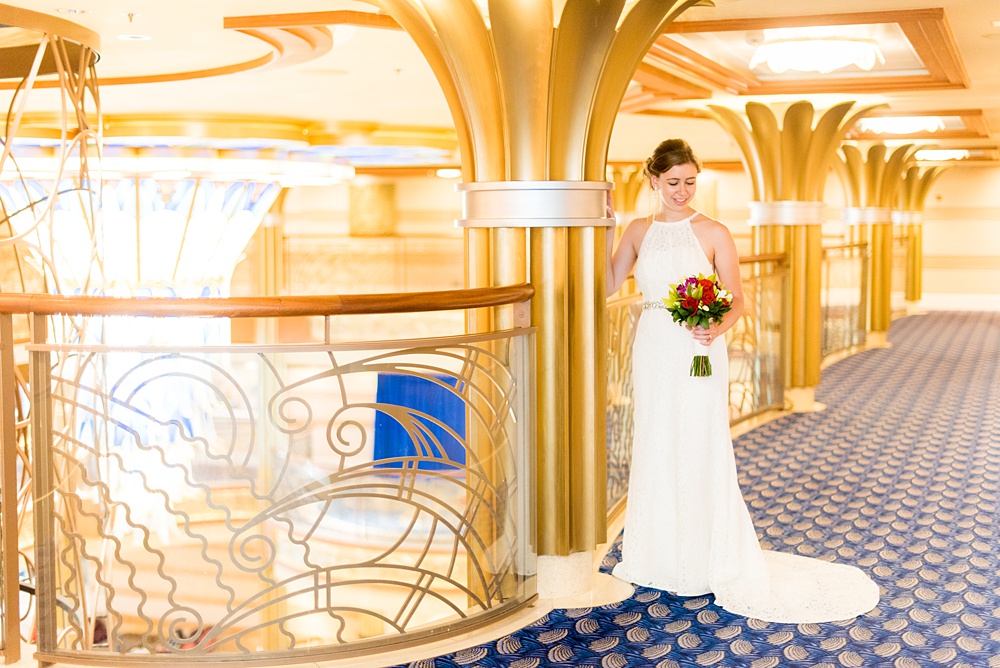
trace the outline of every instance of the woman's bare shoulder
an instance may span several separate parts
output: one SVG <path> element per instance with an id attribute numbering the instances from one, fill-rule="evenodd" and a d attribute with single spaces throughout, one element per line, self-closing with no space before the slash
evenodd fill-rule
<path id="1" fill-rule="evenodd" d="M 731 232 L 728 226 L 721 222 L 702 213 L 698 213 L 691 222 L 693 227 L 696 226 L 702 230 L 707 234 L 711 236 L 721 235 L 726 236 L 731 236 Z"/>
<path id="2" fill-rule="evenodd" d="M 627 225 L 626 229 L 643 229 L 649 226 L 653 216 L 643 216 L 645 217 L 636 218 L 632 219 Z"/>
<path id="3" fill-rule="evenodd" d="M 637 245 L 644 236 L 652 220 L 652 216 L 645 216 L 647 217 L 636 218 L 630 221 L 627 225 L 623 233 L 623 237 L 627 237 Z"/>

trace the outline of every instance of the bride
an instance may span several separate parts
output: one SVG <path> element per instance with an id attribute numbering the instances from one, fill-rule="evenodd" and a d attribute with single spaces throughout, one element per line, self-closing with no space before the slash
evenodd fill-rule
<path id="1" fill-rule="evenodd" d="M 848 619 L 873 609 L 879 600 L 879 587 L 858 568 L 785 553 L 762 550 L 738 484 L 728 416 L 728 361 L 724 333 L 739 320 L 744 308 L 738 256 L 729 228 L 691 208 L 700 164 L 685 140 L 672 139 L 662 142 L 646 162 L 645 173 L 658 199 L 657 213 L 630 222 L 613 254 L 609 233 L 608 293 L 616 292 L 632 271 L 644 300 L 633 346 L 634 441 L 621 561 L 612 572 L 619 579 L 685 596 L 715 594 L 715 604 L 733 613 L 773 622 L 812 623 Z M 724 288 L 733 293 L 732 310 L 709 328 L 688 329 L 674 322 L 662 302 L 671 285 L 697 274 L 716 274 Z M 714 373 L 707 377 L 690 377 L 691 356 L 707 353 Z"/>

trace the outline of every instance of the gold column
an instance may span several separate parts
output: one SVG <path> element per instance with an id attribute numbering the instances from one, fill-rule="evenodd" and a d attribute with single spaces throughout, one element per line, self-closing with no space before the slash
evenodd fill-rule
<path id="1" fill-rule="evenodd" d="M 838 146 L 855 122 L 877 107 L 865 107 L 847 116 L 854 102 L 844 102 L 829 108 L 813 126 L 814 108 L 810 102 L 800 101 L 787 106 L 780 127 L 775 112 L 766 105 L 751 102 L 746 105 L 747 124 L 735 111 L 710 104 L 709 111 L 737 142 L 753 188 L 750 224 L 755 228 L 754 251 L 758 253 L 786 252 L 788 256 L 790 284 L 785 315 L 785 360 L 787 396 L 792 396 L 796 410 L 811 410 L 817 406 L 811 397 L 820 378 L 822 324 L 821 299 L 821 233 L 823 194 L 828 173 L 834 162 Z"/>
<path id="2" fill-rule="evenodd" d="M 537 488 L 538 524 L 574 516 L 594 519 L 581 523 L 558 522 L 559 532 L 551 539 L 567 544 L 592 546 L 566 551 L 579 552 L 606 540 L 603 505 L 599 514 L 596 505 L 605 501 L 604 442 L 596 437 L 595 431 L 603 436 L 604 412 L 595 409 L 594 397 L 603 398 L 605 389 L 603 349 L 605 334 L 595 330 L 595 323 L 602 322 L 604 307 L 603 268 L 605 241 L 602 227 L 614 221 L 604 217 L 606 193 L 610 185 L 602 182 L 576 181 L 511 181 L 461 184 L 459 188 L 464 197 L 462 227 L 500 231 L 515 221 L 530 229 L 531 278 L 537 289 L 531 306 L 534 323 L 546 323 L 538 330 L 536 355 L 550 362 L 538 364 L 536 393 L 539 408 L 546 406 L 550 419 L 537 422 L 538 443 L 563 443 L 564 447 L 538 448 L 537 476 L 552 482 Z"/>
<path id="3" fill-rule="evenodd" d="M 643 191 L 646 181 L 642 164 L 617 164 L 608 166 L 607 173 L 607 180 L 615 184 L 612 193 L 615 211 L 624 219 L 629 219 L 637 213 L 639 208 L 639 196 Z"/>
<path id="4" fill-rule="evenodd" d="M 919 212 L 899 212 L 909 214 L 905 227 L 907 234 L 907 254 L 905 296 L 906 301 L 914 303 L 920 301 L 922 297 L 922 222 Z"/>
<path id="5" fill-rule="evenodd" d="M 603 198 L 607 148 L 620 101 L 639 62 L 666 25 L 698 0 L 571 0 L 559 1 L 490 0 L 484 13 L 473 0 L 380 0 L 376 1 L 415 39 L 441 83 L 458 132 L 466 186 L 484 185 L 484 190 L 466 189 L 466 276 L 469 287 L 514 283 L 528 275 L 536 290 L 532 303 L 532 324 L 537 326 L 537 483 L 538 553 L 545 555 L 561 555 L 590 550 L 606 540 L 604 420 L 606 386 L 604 341 L 607 325 L 604 304 L 606 225 Z M 532 204 L 505 217 L 481 207 L 491 186 L 507 182 L 511 186 L 497 190 L 498 205 L 541 192 L 542 213 Z M 497 314 L 476 314 L 468 323 L 472 332 L 504 324 Z M 582 184 L 580 189 L 561 187 L 567 183 Z"/>
<path id="6" fill-rule="evenodd" d="M 889 223 L 879 222 L 871 226 L 871 276 L 870 287 L 871 293 L 870 306 L 870 328 L 872 332 L 884 333 L 888 332 L 891 321 L 891 284 L 892 262 L 892 245 L 893 239 L 891 219 Z"/>
<path id="7" fill-rule="evenodd" d="M 756 230 L 763 229 L 769 233 L 758 235 L 765 241 L 779 241 L 788 258 L 789 276 L 788 290 L 784 304 L 783 322 L 786 328 L 783 342 L 786 383 L 787 388 L 813 387 L 819 383 L 822 330 L 821 290 L 822 268 L 821 226 L 824 221 L 824 207 L 823 202 L 780 200 L 773 202 L 750 202 L 750 224 Z"/>
<path id="8" fill-rule="evenodd" d="M 923 212 L 927 197 L 933 184 L 947 168 L 938 166 L 928 168 L 921 173 L 919 166 L 911 165 L 902 178 L 899 194 L 899 210 L 896 214 L 898 224 L 905 225 L 907 232 L 906 297 L 907 302 L 918 303 L 922 297 L 922 234 Z"/>
<path id="9" fill-rule="evenodd" d="M 891 292 L 893 228 L 893 208 L 897 205 L 904 171 L 912 159 L 913 145 L 908 144 L 898 147 L 887 157 L 887 147 L 879 142 L 869 147 L 866 160 L 858 146 L 847 144 L 841 147 L 842 161 L 838 172 L 844 185 L 848 205 L 844 211 L 844 222 L 858 230 L 851 235 L 868 243 L 871 260 L 868 284 L 870 292 L 869 330 L 883 340 L 891 321 Z"/>

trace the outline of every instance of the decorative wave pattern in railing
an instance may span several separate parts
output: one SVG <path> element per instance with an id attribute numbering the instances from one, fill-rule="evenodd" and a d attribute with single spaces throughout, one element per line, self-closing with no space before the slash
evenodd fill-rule
<path id="1" fill-rule="evenodd" d="M 740 260 L 745 304 L 744 315 L 726 334 L 729 356 L 729 383 L 730 423 L 735 424 L 743 420 L 783 406 L 782 319 L 784 284 L 786 273 L 783 254 L 763 256 L 749 256 Z M 609 514 L 614 514 L 627 495 L 633 436 L 632 401 L 632 362 L 631 351 L 635 328 L 641 313 L 641 293 L 609 300 L 607 443 L 607 506 Z"/>
<path id="2" fill-rule="evenodd" d="M 384 343 L 250 347 L 146 347 L 36 344 L 30 347 L 33 368 L 58 371 L 32 377 L 36 388 L 35 435 L 36 542 L 38 616 L 38 655 L 57 660 L 100 656 L 101 662 L 155 660 L 159 653 L 179 654 L 192 662 L 310 658 L 423 639 L 433 633 L 466 627 L 533 597 L 531 446 L 533 439 L 531 329 L 487 334 Z M 130 318 L 132 327 L 154 327 L 164 319 Z"/>
<path id="3" fill-rule="evenodd" d="M 822 317 L 823 327 L 822 332 L 821 353 L 824 358 L 864 344 L 866 340 L 869 302 L 869 251 L 866 243 L 823 247 Z"/>
<path id="4" fill-rule="evenodd" d="M 607 365 L 608 383 L 607 434 L 607 510 L 612 511 L 626 496 L 628 487 L 633 437 L 632 376 L 632 346 L 636 325 L 641 314 L 641 295 L 636 294 L 608 301 L 609 319 L 609 352 Z"/>

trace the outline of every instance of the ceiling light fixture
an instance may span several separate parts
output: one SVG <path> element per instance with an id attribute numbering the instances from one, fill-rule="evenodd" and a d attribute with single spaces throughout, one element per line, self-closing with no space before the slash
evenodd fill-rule
<path id="1" fill-rule="evenodd" d="M 436 170 L 435 175 L 440 178 L 450 179 L 451 178 L 460 178 L 462 174 L 461 169 L 453 168 L 440 168 Z"/>
<path id="2" fill-rule="evenodd" d="M 944 149 L 923 149 L 915 152 L 915 158 L 919 161 L 937 161 L 960 160 L 970 158 L 970 150 Z"/>
<path id="3" fill-rule="evenodd" d="M 150 36 L 135 34 L 121 34 L 116 37 L 120 40 L 127 41 L 148 41 L 152 39 Z"/>
<path id="4" fill-rule="evenodd" d="M 764 30 L 764 40 L 759 43 L 749 64 L 752 70 L 765 63 L 773 73 L 780 74 L 789 71 L 828 73 L 852 65 L 866 71 L 873 69 L 876 63 L 885 63 L 884 58 L 875 40 L 814 28 L 800 29 L 784 29 Z"/>
<path id="5" fill-rule="evenodd" d="M 901 117 L 871 117 L 862 119 L 859 124 L 861 131 L 879 134 L 886 134 L 905 135 L 926 132 L 931 133 L 945 129 L 944 120 L 937 116 L 925 116 Z"/>

